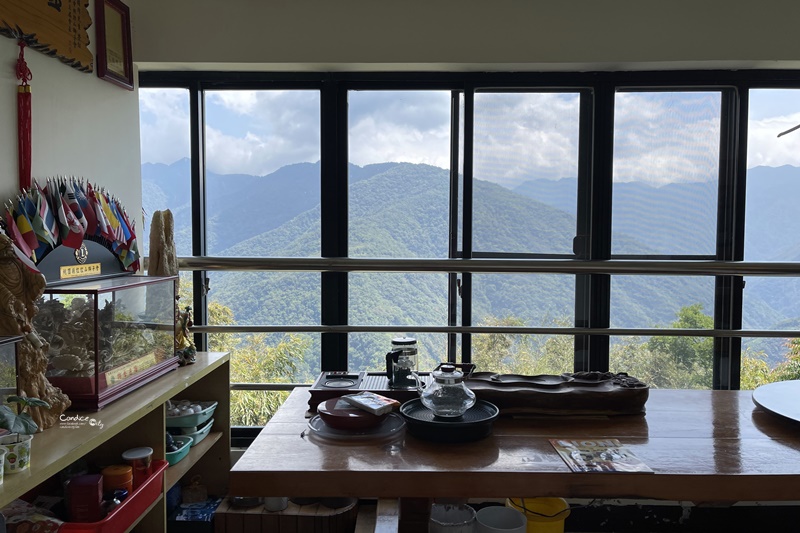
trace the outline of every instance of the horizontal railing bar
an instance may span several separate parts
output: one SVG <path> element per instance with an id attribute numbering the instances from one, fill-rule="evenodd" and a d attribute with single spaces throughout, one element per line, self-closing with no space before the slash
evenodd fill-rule
<path id="1" fill-rule="evenodd" d="M 605 260 L 601 261 L 540 259 L 375 259 L 339 258 L 257 258 L 235 257 L 182 257 L 178 259 L 179 270 L 244 271 L 350 272 L 383 272 L 510 273 L 594 274 L 639 275 L 688 275 L 707 276 L 726 275 L 741 276 L 745 275 L 762 276 L 800 276 L 800 262 L 753 262 L 690 260 L 675 261 L 653 260 Z"/>
<path id="2" fill-rule="evenodd" d="M 310 387 L 310 384 L 296 383 L 230 383 L 230 390 L 248 390 L 271 391 L 289 391 L 299 387 Z"/>
<path id="3" fill-rule="evenodd" d="M 194 325 L 192 331 L 198 333 L 327 333 L 381 333 L 385 332 L 402 333 L 457 333 L 490 334 L 504 333 L 509 334 L 578 335 L 637 336 L 641 337 L 662 336 L 676 336 L 738 338 L 756 337 L 793 338 L 800 337 L 800 330 L 736 330 L 669 328 L 588 328 L 566 327 L 525 327 L 503 326 L 420 326 L 406 325 L 396 326 L 380 325 L 368 326 L 346 325 L 331 326 L 319 325 L 286 325 L 282 326 L 270 325 Z"/>

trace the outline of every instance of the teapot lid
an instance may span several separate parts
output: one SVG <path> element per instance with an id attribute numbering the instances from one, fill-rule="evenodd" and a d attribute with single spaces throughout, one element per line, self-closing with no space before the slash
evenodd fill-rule
<path id="1" fill-rule="evenodd" d="M 441 364 L 438 370 L 434 371 L 433 374 L 435 381 L 439 383 L 450 384 L 455 384 L 463 381 L 464 375 L 461 371 L 456 370 L 455 366 L 451 364 Z"/>
<path id="2" fill-rule="evenodd" d="M 415 338 L 409 337 L 398 337 L 392 339 L 392 345 L 409 345 L 416 344 L 417 340 Z"/>

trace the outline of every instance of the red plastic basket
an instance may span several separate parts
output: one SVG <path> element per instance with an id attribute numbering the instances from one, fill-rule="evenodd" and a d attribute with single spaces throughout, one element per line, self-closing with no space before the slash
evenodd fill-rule
<path id="1" fill-rule="evenodd" d="M 60 532 L 81 533 L 118 533 L 128 529 L 162 493 L 163 488 L 164 472 L 169 465 L 166 460 L 153 461 L 153 472 L 144 483 L 119 505 L 114 509 L 101 521 L 89 523 L 65 522 L 59 530 Z"/>

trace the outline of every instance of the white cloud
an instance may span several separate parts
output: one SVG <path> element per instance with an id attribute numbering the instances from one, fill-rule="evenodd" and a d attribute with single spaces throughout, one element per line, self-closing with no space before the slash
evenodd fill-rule
<path id="1" fill-rule="evenodd" d="M 615 114 L 614 180 L 619 181 L 642 180 L 659 183 L 716 179 L 719 149 L 719 93 L 712 92 L 618 93 Z M 511 187 L 526 179 L 576 177 L 577 171 L 579 98 L 577 94 L 480 93 L 476 95 L 475 176 Z M 320 103 L 318 91 L 214 91 L 208 93 L 207 161 L 211 172 L 265 175 L 291 163 L 317 161 L 320 157 Z M 358 165 L 390 161 L 422 163 L 449 168 L 450 98 L 449 91 L 356 91 L 349 93 L 349 158 Z M 751 111 L 756 118 L 749 123 L 748 166 L 800 165 L 800 130 L 777 139 L 777 134 L 800 123 L 800 111 L 794 101 L 800 91 L 763 91 L 751 98 Z M 188 93 L 182 89 L 140 89 L 140 103 L 143 161 L 169 164 L 190 155 Z"/>
<path id="2" fill-rule="evenodd" d="M 779 138 L 778 134 L 800 124 L 800 112 L 781 116 L 770 117 L 750 122 L 748 132 L 748 167 L 761 166 L 771 166 L 775 167 L 785 165 L 800 166 L 800 129 Z"/>
<path id="3" fill-rule="evenodd" d="M 615 116 L 614 163 L 613 172 L 614 182 L 643 181 L 654 184 L 662 184 L 678 182 L 697 182 L 713 180 L 718 177 L 720 130 L 720 95 L 714 92 L 698 93 L 667 92 L 663 93 L 618 93 L 616 101 Z"/>
<path id="4" fill-rule="evenodd" d="M 188 96 L 186 91 L 182 89 L 140 89 L 139 93 L 141 124 L 141 149 L 143 162 L 171 164 L 180 159 L 190 156 L 188 102 Z"/>
<path id="5" fill-rule="evenodd" d="M 575 94 L 561 95 L 550 93 L 530 94 L 514 93 L 508 94 L 487 93 L 475 95 L 475 140 L 474 177 L 512 187 L 523 181 L 535 178 L 554 179 L 577 176 L 579 95 Z"/>

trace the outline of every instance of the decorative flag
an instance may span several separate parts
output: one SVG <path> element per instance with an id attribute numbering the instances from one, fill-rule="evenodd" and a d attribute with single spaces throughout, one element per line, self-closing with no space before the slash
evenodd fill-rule
<path id="1" fill-rule="evenodd" d="M 68 209 L 73 215 L 75 219 L 81 227 L 81 232 L 84 233 L 87 231 L 88 223 L 81 207 L 79 203 L 71 180 L 64 178 L 59 185 L 59 191 L 62 198 L 62 202 L 65 206 L 65 211 Z"/>
<path id="2" fill-rule="evenodd" d="M 74 194 L 86 222 L 85 234 L 93 236 L 97 233 L 97 221 L 92 204 L 88 198 L 88 194 L 84 188 L 83 183 L 74 178 L 71 183 Z"/>
<path id="3" fill-rule="evenodd" d="M 14 212 L 14 216 L 17 226 L 25 241 L 28 247 L 32 252 L 31 258 L 36 262 L 36 258 L 33 253 L 39 245 L 30 220 L 25 209 L 24 202 L 21 197 L 18 197 L 18 202 Z"/>
<path id="4" fill-rule="evenodd" d="M 56 216 L 59 228 L 59 233 L 61 240 L 61 244 L 70 248 L 76 249 L 80 247 L 83 241 L 83 228 L 76 220 L 71 210 L 67 206 L 66 210 L 62 198 L 59 183 L 48 180 L 47 189 L 51 207 Z"/>
<path id="5" fill-rule="evenodd" d="M 110 206 L 110 201 L 104 189 L 97 192 L 96 190 L 96 196 L 99 201 L 109 226 L 109 239 L 119 241 L 120 231 L 120 224 L 113 211 Z"/>
<path id="6" fill-rule="evenodd" d="M 103 211 L 100 201 L 101 195 L 94 190 L 91 185 L 87 181 L 87 196 L 92 205 L 97 222 L 97 228 L 95 234 L 96 235 L 113 241 L 113 234 L 110 229 L 110 225 Z"/>
<path id="7" fill-rule="evenodd" d="M 55 217 L 50 209 L 46 195 L 36 183 L 30 193 L 36 197 L 36 205 L 40 216 L 44 223 L 45 232 L 44 236 L 47 242 L 54 248 L 58 245 L 59 234 L 58 225 Z"/>
<path id="8" fill-rule="evenodd" d="M 32 250 L 28 245 L 14 220 L 14 217 L 12 213 L 12 209 L 10 206 L 6 206 L 6 227 L 9 236 L 15 244 L 21 251 L 25 255 L 30 258 L 32 254 Z"/>

